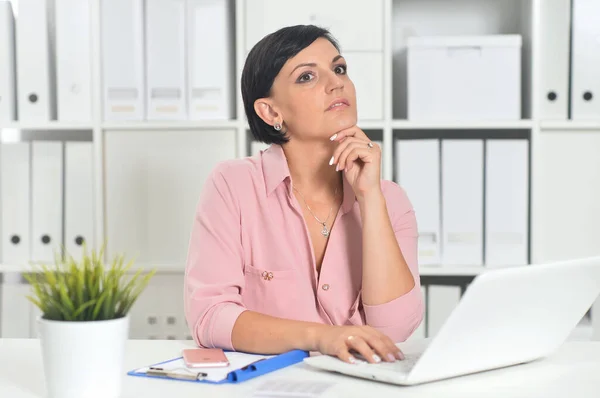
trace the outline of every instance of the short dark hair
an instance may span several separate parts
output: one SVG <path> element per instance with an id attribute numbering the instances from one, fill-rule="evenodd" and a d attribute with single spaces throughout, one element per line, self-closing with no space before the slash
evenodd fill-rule
<path id="1" fill-rule="evenodd" d="M 339 45 L 327 29 L 311 25 L 296 25 L 282 28 L 264 37 L 250 51 L 245 62 L 241 78 L 241 90 L 246 114 L 251 132 L 255 140 L 269 144 L 283 144 L 289 141 L 284 130 L 278 131 L 263 121 L 254 110 L 254 102 L 258 99 L 270 96 L 272 85 L 276 77 L 287 60 L 293 57 L 314 42 L 317 38 L 324 38 L 330 41 L 339 52 Z"/>

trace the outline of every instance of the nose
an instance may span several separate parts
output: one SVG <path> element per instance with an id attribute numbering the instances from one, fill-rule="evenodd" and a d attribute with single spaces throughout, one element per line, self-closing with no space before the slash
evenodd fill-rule
<path id="1" fill-rule="evenodd" d="M 327 92 L 331 92 L 337 89 L 343 89 L 344 87 L 344 82 L 341 76 L 332 71 L 331 73 L 330 71 L 330 76 L 326 87 L 327 91 Z"/>

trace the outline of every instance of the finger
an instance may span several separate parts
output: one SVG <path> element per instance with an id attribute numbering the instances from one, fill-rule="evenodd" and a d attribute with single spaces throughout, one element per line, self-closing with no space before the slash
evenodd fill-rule
<path id="1" fill-rule="evenodd" d="M 354 364 L 358 363 L 357 362 L 356 358 L 351 354 L 350 353 L 347 345 L 346 344 L 342 344 L 338 350 L 336 354 L 338 358 L 347 363 Z"/>
<path id="2" fill-rule="evenodd" d="M 350 336 L 354 338 L 352 338 L 347 340 L 347 345 L 352 349 L 353 349 L 363 356 L 365 360 L 371 363 L 377 363 L 381 362 L 381 356 L 377 355 L 365 340 L 365 338 L 358 336 Z"/>
<path id="3" fill-rule="evenodd" d="M 362 147 L 356 147 L 351 150 L 347 155 L 345 161 L 345 170 L 347 171 L 351 170 L 353 166 L 355 161 L 359 159 L 365 163 L 370 163 L 374 162 L 375 156 L 369 149 L 365 149 L 361 146 Z"/>
<path id="4" fill-rule="evenodd" d="M 383 338 L 384 341 L 396 358 L 400 360 L 404 360 L 405 358 L 404 354 L 388 336 L 382 334 Z"/>
<path id="5" fill-rule="evenodd" d="M 376 337 L 371 337 L 367 338 L 367 342 L 372 348 L 383 360 L 389 362 L 393 362 L 397 360 L 394 354 L 393 348 L 389 347 L 389 346 L 383 339 L 378 336 L 374 336 Z"/>
<path id="6" fill-rule="evenodd" d="M 347 159 L 356 151 L 358 151 L 367 145 L 363 143 L 353 142 L 346 147 L 339 156 L 337 163 L 338 167 L 336 168 L 340 170 L 346 169 L 349 164 Z M 356 158 L 353 158 L 352 161 L 356 160 Z"/>
<path id="7" fill-rule="evenodd" d="M 354 138 L 350 138 L 340 143 L 334 151 L 333 155 L 330 161 L 331 165 L 335 164 L 339 164 L 341 169 L 342 168 L 341 164 L 339 162 L 340 155 L 345 151 L 348 146 L 353 144 L 354 143 L 359 142 L 363 142 L 366 147 L 367 143 L 368 142 L 358 139 Z"/>
<path id="8" fill-rule="evenodd" d="M 347 128 L 338 132 L 332 136 L 330 138 L 331 141 L 340 141 L 348 137 L 355 137 L 365 139 L 369 139 L 362 129 L 358 128 L 356 125 L 349 128 Z"/>

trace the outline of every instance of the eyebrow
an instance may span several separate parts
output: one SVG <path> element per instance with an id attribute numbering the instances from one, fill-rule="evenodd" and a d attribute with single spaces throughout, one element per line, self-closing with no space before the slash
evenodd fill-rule
<path id="1" fill-rule="evenodd" d="M 301 63 L 303 64 L 298 64 L 292 71 L 290 74 L 291 75 L 293 74 L 295 70 L 301 67 L 309 66 L 310 67 L 315 67 L 317 66 L 316 63 Z M 343 56 L 339 54 L 333 58 L 331 62 L 333 63 L 340 59 L 341 58 L 343 58 Z"/>

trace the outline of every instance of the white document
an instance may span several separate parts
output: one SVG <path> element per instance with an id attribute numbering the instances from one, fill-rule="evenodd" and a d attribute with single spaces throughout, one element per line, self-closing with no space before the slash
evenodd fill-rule
<path id="1" fill-rule="evenodd" d="M 0 122 L 6 122 L 16 120 L 16 83 L 15 24 L 11 3 L 6 1 L 0 1 Z"/>
<path id="2" fill-rule="evenodd" d="M 185 35 L 185 0 L 146 0 L 146 81 L 146 101 L 148 105 L 147 120 L 185 120 L 187 116 L 186 98 Z M 208 64 L 214 60 L 205 59 Z"/>
<path id="3" fill-rule="evenodd" d="M 419 265 L 440 265 L 441 231 L 440 186 L 440 144 L 438 139 L 424 139 L 422 140 L 396 140 L 396 174 L 398 183 L 405 191 L 415 210 L 419 233 L 418 250 Z"/>
<path id="4" fill-rule="evenodd" d="M 83 242 L 87 244 L 88 250 L 92 249 L 94 244 L 94 230 L 93 220 L 94 214 L 93 179 L 93 147 L 91 142 L 66 142 L 65 147 L 65 227 L 65 250 L 76 259 L 81 257 Z"/>
<path id="5" fill-rule="evenodd" d="M 483 140 L 442 140 L 442 264 L 447 265 L 483 265 Z"/>
<path id="6" fill-rule="evenodd" d="M 27 300 L 26 296 L 31 294 L 30 287 L 27 283 L 24 283 L 17 280 L 13 281 L 5 281 L 0 284 L 0 337 L 5 338 L 31 338 L 31 314 L 32 304 Z"/>
<path id="7" fill-rule="evenodd" d="M 55 254 L 60 253 L 63 233 L 62 225 L 63 217 L 63 142 L 35 141 L 32 144 L 32 172 L 31 176 L 32 197 L 31 201 L 32 223 L 32 245 L 31 256 L 32 261 L 54 262 Z"/>
<path id="8" fill-rule="evenodd" d="M 88 122 L 92 121 L 92 105 L 91 46 L 90 0 L 59 0 L 55 2 L 56 34 L 56 63 L 57 85 L 57 102 L 58 120 L 63 121 Z"/>
<path id="9" fill-rule="evenodd" d="M 572 82 L 571 86 L 572 114 L 572 119 L 582 120 L 587 119 L 598 120 L 600 113 L 600 26 L 599 20 L 600 12 L 600 2 L 596 0 L 573 0 L 572 35 L 572 44 L 571 57 L 572 63 L 571 70 Z"/>
<path id="10" fill-rule="evenodd" d="M 557 119 L 564 120 L 568 119 L 569 97 L 569 70 L 570 54 L 571 0 L 545 0 L 538 3 L 539 17 L 539 35 L 541 42 L 539 47 L 540 67 L 539 106 L 539 117 L 543 119 Z"/>
<path id="11" fill-rule="evenodd" d="M 143 0 L 103 0 L 101 4 L 102 38 L 103 101 L 104 116 L 105 120 L 117 121 L 122 120 L 143 120 L 145 111 L 144 100 L 144 71 Z"/>
<path id="12" fill-rule="evenodd" d="M 234 106 L 234 97 L 233 64 L 235 57 L 233 30 L 230 7 L 231 2 L 224 0 L 187 0 L 188 30 L 188 81 L 189 87 L 188 92 L 189 118 L 193 120 L 206 119 L 219 119 L 226 120 L 232 118 Z"/>
<path id="13" fill-rule="evenodd" d="M 529 155 L 528 140 L 488 140 L 486 144 L 486 200 L 485 264 L 490 266 L 495 265 L 524 265 L 528 263 L 528 212 L 529 169 L 528 165 Z"/>
<path id="14" fill-rule="evenodd" d="M 0 166 L 1 201 L 2 223 L 1 231 L 2 237 L 2 264 L 25 265 L 29 263 L 30 257 L 30 168 L 30 143 L 26 142 L 1 143 Z"/>
<path id="15" fill-rule="evenodd" d="M 273 356 L 264 355 L 250 354 L 238 352 L 226 352 L 225 354 L 230 364 L 228 367 L 198 368 L 188 368 L 185 363 L 182 357 L 165 363 L 160 363 L 160 369 L 171 374 L 180 375 L 198 375 L 202 373 L 208 374 L 201 379 L 216 382 L 225 380 L 230 372 L 237 370 L 259 360 L 271 358 Z M 148 366 L 134 370 L 137 373 L 145 373 L 151 370 L 152 366 Z"/>
<path id="16" fill-rule="evenodd" d="M 49 20 L 48 5 L 46 0 L 28 0 L 19 2 L 19 10 L 16 22 L 17 82 L 18 104 L 18 119 L 22 122 L 41 122 L 55 119 L 56 113 L 54 89 L 55 89 L 55 71 L 53 57 L 50 50 L 49 29 Z"/>

